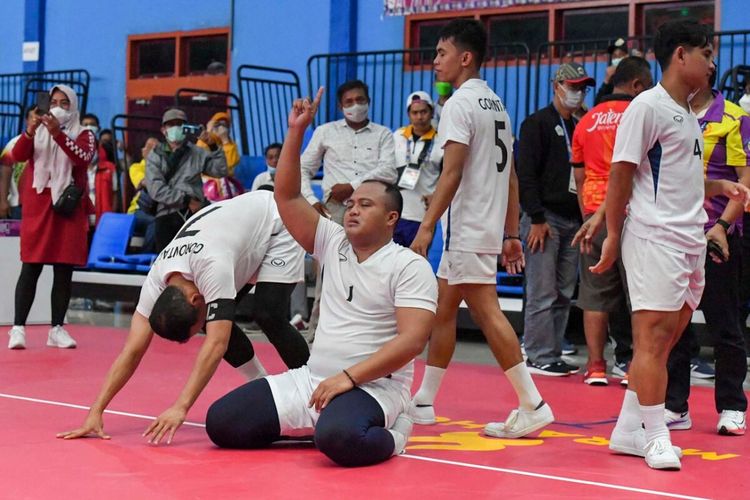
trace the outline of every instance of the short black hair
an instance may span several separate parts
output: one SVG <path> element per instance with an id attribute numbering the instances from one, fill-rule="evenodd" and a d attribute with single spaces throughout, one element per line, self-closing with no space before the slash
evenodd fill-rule
<path id="1" fill-rule="evenodd" d="M 269 144 L 264 150 L 264 156 L 267 156 L 268 152 L 273 149 L 282 149 L 282 144 L 277 142 L 276 142 Z"/>
<path id="2" fill-rule="evenodd" d="M 108 135 L 106 134 L 113 135 L 114 138 L 114 136 L 113 131 L 110 129 L 104 128 L 106 129 L 101 129 L 99 132 L 99 137 L 101 137 L 103 135 Z"/>
<path id="3" fill-rule="evenodd" d="M 337 89 L 336 95 L 338 104 L 342 104 L 343 95 L 348 91 L 360 88 L 363 90 L 365 95 L 369 102 L 370 99 L 369 94 L 369 87 L 363 81 L 359 80 L 350 80 L 340 85 Z"/>
<path id="4" fill-rule="evenodd" d="M 651 76 L 651 68 L 648 62 L 645 58 L 636 56 L 630 56 L 622 59 L 622 60 L 617 66 L 610 83 L 615 87 L 628 83 L 637 78 L 644 79 L 648 76 Z"/>
<path id="5" fill-rule="evenodd" d="M 708 27 L 693 21 L 670 21 L 662 25 L 657 32 L 654 41 L 654 50 L 655 56 L 662 70 L 665 71 L 669 66 L 673 54 L 676 49 L 681 46 L 692 48 L 703 48 L 710 44 L 709 31 Z"/>
<path id="6" fill-rule="evenodd" d="M 95 114 L 91 113 L 87 113 L 82 116 L 81 121 L 82 122 L 86 119 L 92 119 L 96 122 L 96 126 L 100 126 L 100 121 L 98 117 Z"/>
<path id="7" fill-rule="evenodd" d="M 149 317 L 149 323 L 153 331 L 162 338 L 182 343 L 187 342 L 190 337 L 190 330 L 198 318 L 198 308 L 190 304 L 179 287 L 172 285 L 166 287 L 155 302 Z"/>
<path id="8" fill-rule="evenodd" d="M 451 40 L 459 48 L 474 53 L 477 63 L 477 68 L 481 67 L 486 55 L 487 41 L 487 33 L 482 23 L 473 19 L 455 19 L 448 24 L 440 31 L 439 40 Z"/>
<path id="9" fill-rule="evenodd" d="M 362 184 L 369 183 L 376 183 L 385 186 L 385 193 L 387 197 L 387 209 L 390 211 L 397 211 L 400 220 L 403 207 L 403 198 L 399 188 L 394 184 L 375 179 L 370 179 L 362 182 Z"/>

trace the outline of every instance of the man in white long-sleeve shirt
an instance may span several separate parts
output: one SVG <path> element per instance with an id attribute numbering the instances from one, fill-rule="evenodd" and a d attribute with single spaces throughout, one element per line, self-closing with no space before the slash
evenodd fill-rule
<path id="1" fill-rule="evenodd" d="M 371 122 L 368 117 L 370 99 L 367 85 L 359 80 L 344 82 L 337 90 L 337 103 L 344 115 L 344 119 L 327 123 L 316 128 L 310 141 L 301 158 L 302 178 L 301 190 L 304 197 L 323 215 L 330 215 L 335 222 L 342 224 L 344 209 L 344 203 L 363 181 L 373 179 L 395 184 L 397 177 L 394 143 L 391 130 L 381 125 Z M 318 170 L 323 161 L 323 183 L 324 199 L 322 203 L 314 195 L 310 181 Z"/>

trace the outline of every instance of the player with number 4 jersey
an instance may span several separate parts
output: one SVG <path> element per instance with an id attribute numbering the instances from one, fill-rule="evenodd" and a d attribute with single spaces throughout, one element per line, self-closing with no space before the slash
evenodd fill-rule
<path id="1" fill-rule="evenodd" d="M 441 32 L 434 64 L 437 80 L 450 83 L 457 90 L 443 107 L 438 134 L 444 151 L 443 170 L 432 200 L 411 248 L 425 256 L 438 220 L 441 216 L 445 245 L 437 275 L 439 290 L 435 325 L 431 335 L 427 365 L 421 387 L 412 400 L 411 414 L 416 424 L 435 424 L 434 400 L 455 347 L 457 311 L 461 302 L 466 302 L 473 317 L 485 335 L 492 351 L 518 396 L 519 405 L 504 422 L 487 424 L 486 435 L 505 438 L 519 438 L 543 427 L 553 421 L 553 413 L 537 390 L 523 360 L 516 334 L 499 307 L 496 292 L 497 259 L 502 254 L 502 263 L 509 273 L 521 272 L 525 263 L 519 233 L 518 183 L 512 161 L 512 128 L 502 101 L 479 76 L 487 42 L 485 29 L 478 21 L 462 19 L 450 22 Z"/>

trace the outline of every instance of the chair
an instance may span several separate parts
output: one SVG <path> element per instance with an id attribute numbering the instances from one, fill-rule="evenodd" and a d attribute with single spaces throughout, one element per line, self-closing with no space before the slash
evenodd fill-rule
<path id="1" fill-rule="evenodd" d="M 241 182 L 245 189 L 249 191 L 256 176 L 267 169 L 264 156 L 250 156 L 244 155 L 241 156 L 239 166 L 238 164 L 234 171 L 234 177 Z"/>
<path id="2" fill-rule="evenodd" d="M 152 262 L 156 258 L 156 254 L 126 254 L 135 222 L 135 215 L 110 212 L 105 212 L 101 217 L 93 237 L 87 263 L 88 269 L 98 269 L 114 271 L 134 271 L 147 272 Z"/>

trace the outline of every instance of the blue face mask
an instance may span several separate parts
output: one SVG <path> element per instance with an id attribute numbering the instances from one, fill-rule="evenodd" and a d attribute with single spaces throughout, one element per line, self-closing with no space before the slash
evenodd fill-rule
<path id="1" fill-rule="evenodd" d="M 185 134 L 182 126 L 171 126 L 166 131 L 166 137 L 169 142 L 178 143 L 182 143 L 185 139 Z"/>
<path id="2" fill-rule="evenodd" d="M 267 165 L 267 170 L 270 175 L 274 176 L 276 172 L 276 168 L 269 165 Z"/>

